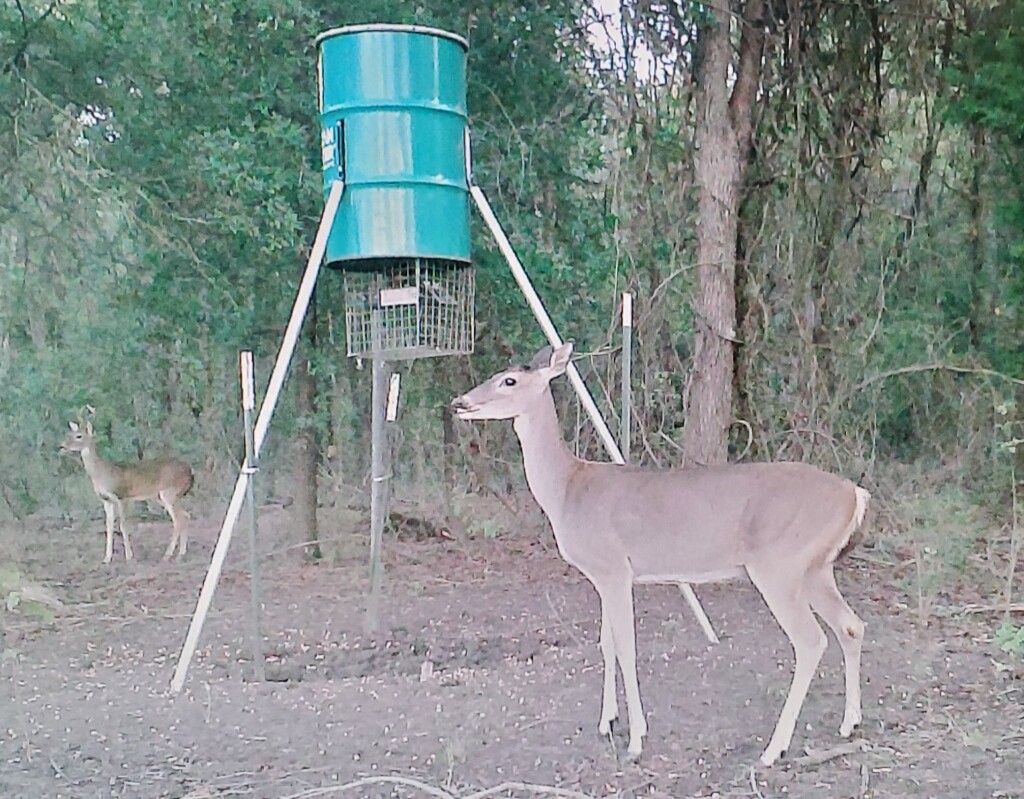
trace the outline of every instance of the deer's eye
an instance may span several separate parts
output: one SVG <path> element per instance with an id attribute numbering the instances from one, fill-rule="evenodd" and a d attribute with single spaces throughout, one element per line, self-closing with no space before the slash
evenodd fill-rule
<path id="1" fill-rule="evenodd" d="M 510 376 L 505 378 L 502 382 L 502 385 L 510 387 L 517 385 L 517 380 Z"/>

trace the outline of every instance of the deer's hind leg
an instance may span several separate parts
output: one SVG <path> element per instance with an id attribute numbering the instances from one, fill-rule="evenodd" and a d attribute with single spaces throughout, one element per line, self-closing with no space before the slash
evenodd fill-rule
<path id="1" fill-rule="evenodd" d="M 770 766 L 789 748 L 799 714 L 811 682 L 827 645 L 827 638 L 815 618 L 803 585 L 803 576 L 790 569 L 782 570 L 775 564 L 770 564 L 764 569 L 748 566 L 748 574 L 792 644 L 796 662 L 791 686 L 775 729 L 761 759 L 763 765 Z"/>
<path id="2" fill-rule="evenodd" d="M 188 517 L 183 510 L 175 507 L 175 502 L 178 498 L 176 494 L 170 491 L 159 492 L 158 499 L 171 518 L 173 530 L 171 539 L 162 559 L 168 561 L 174 553 L 176 548 L 178 549 L 178 558 L 181 559 L 185 555 L 187 546 L 187 531 L 184 527 Z"/>
<path id="3" fill-rule="evenodd" d="M 849 606 L 837 588 L 832 564 L 827 564 L 818 571 L 812 571 L 808 576 L 807 589 L 812 608 L 834 632 L 844 654 L 845 678 L 845 709 L 840 731 L 842 737 L 849 737 L 862 719 L 861 702 L 860 664 L 865 625 Z"/>
<path id="4" fill-rule="evenodd" d="M 119 520 L 119 525 L 123 541 L 126 562 L 133 559 L 133 554 L 128 533 L 124 503 L 119 499 L 115 498 L 114 502 Z"/>

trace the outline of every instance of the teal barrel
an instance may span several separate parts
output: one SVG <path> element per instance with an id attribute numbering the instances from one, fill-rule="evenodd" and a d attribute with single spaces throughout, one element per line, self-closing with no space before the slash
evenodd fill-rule
<path id="1" fill-rule="evenodd" d="M 322 159 L 325 197 L 334 179 L 344 179 L 345 190 L 327 246 L 327 264 L 345 268 L 371 267 L 382 259 L 415 257 L 470 262 L 469 205 L 466 145 L 467 118 L 466 91 L 467 42 L 454 34 L 432 28 L 396 25 L 361 25 L 328 30 L 317 37 Z"/>

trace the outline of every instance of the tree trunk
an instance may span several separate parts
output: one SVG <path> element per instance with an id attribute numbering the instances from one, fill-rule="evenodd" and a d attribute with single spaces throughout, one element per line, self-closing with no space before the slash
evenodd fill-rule
<path id="1" fill-rule="evenodd" d="M 971 177 L 968 201 L 971 223 L 968 235 L 968 248 L 970 268 L 968 280 L 969 288 L 968 334 L 970 347 L 976 351 L 980 348 L 982 339 L 981 322 L 983 318 L 981 288 L 985 262 L 985 244 L 984 235 L 985 211 L 982 194 L 982 177 L 986 164 L 986 146 L 983 128 L 975 127 L 972 138 L 972 155 Z"/>
<path id="2" fill-rule="evenodd" d="M 684 450 L 686 461 L 694 465 L 711 465 L 725 462 L 732 407 L 736 305 L 735 289 L 741 185 L 746 168 L 752 128 L 752 106 L 760 72 L 763 40 L 763 2 L 751 0 L 744 4 L 743 27 L 735 84 L 730 98 L 728 84 L 733 63 L 728 5 L 708 6 L 709 18 L 700 31 L 703 55 L 698 94 L 698 114 L 694 170 L 699 189 L 697 242 L 698 286 L 694 300 L 695 334 L 693 368 L 687 399 L 687 418 L 684 430 Z"/>
<path id="3" fill-rule="evenodd" d="M 315 297 L 306 322 L 307 340 L 310 350 L 306 357 L 297 357 L 294 377 L 297 389 L 296 411 L 299 422 L 294 478 L 295 512 L 296 525 L 302 542 L 307 543 L 304 549 L 305 557 L 319 560 L 322 556 L 319 541 L 318 518 L 318 495 L 320 451 L 317 418 L 317 381 L 309 362 L 315 353 L 317 344 L 315 302 Z"/>

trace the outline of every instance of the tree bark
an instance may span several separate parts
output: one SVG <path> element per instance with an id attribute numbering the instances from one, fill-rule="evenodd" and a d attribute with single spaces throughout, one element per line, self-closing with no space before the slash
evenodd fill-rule
<path id="1" fill-rule="evenodd" d="M 983 315 L 982 310 L 983 304 L 981 294 L 982 277 L 985 264 L 985 242 L 984 235 L 985 211 L 982 193 L 982 178 L 986 165 L 986 146 L 984 132 L 980 127 L 974 127 L 972 139 L 972 156 L 971 177 L 968 201 L 971 223 L 968 235 L 968 249 L 970 267 L 968 281 L 969 291 L 968 334 L 971 348 L 977 351 L 980 347 L 982 339 L 981 327 Z"/>
<path id="2" fill-rule="evenodd" d="M 322 554 L 319 542 L 318 515 L 318 497 L 320 450 L 317 417 L 317 382 L 315 374 L 310 368 L 310 361 L 317 349 L 315 296 L 306 323 L 308 350 L 307 356 L 296 358 L 295 379 L 297 390 L 296 411 L 299 422 L 294 478 L 295 516 L 301 542 L 307 543 L 304 550 L 306 558 L 320 559 Z"/>
<path id="3" fill-rule="evenodd" d="M 700 31 L 703 58 L 698 91 L 698 114 L 694 171 L 699 188 L 697 241 L 698 287 L 694 300 L 695 334 L 693 369 L 687 399 L 687 419 L 684 431 L 684 453 L 688 464 L 711 465 L 725 462 L 732 408 L 736 306 L 735 294 L 739 215 L 742 182 L 748 160 L 753 123 L 753 102 L 760 74 L 763 43 L 763 1 L 749 0 L 745 4 L 738 62 L 734 65 L 730 35 L 731 16 L 727 4 L 708 6 L 709 18 Z M 730 97 L 728 83 L 733 67 L 736 78 Z"/>

